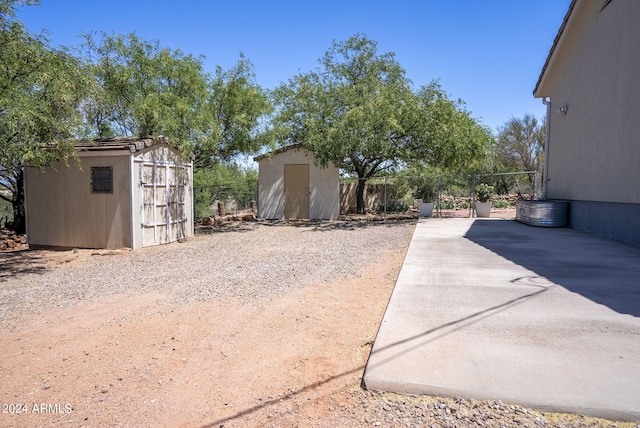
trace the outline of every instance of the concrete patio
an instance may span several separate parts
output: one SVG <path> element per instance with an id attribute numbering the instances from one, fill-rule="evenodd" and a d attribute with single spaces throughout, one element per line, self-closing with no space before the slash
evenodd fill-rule
<path id="1" fill-rule="evenodd" d="M 368 389 L 480 399 L 493 399 L 543 410 L 569 412 L 622 420 L 640 421 L 640 248 L 602 239 L 567 228 L 537 228 L 502 219 L 429 219 L 419 220 L 365 370 L 364 383 Z"/>

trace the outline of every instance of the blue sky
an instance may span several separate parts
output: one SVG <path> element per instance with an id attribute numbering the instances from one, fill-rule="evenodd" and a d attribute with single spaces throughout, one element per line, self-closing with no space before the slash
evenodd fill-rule
<path id="1" fill-rule="evenodd" d="M 541 100 L 533 98 L 532 93 L 547 55 L 571 0 L 397 0 L 393 1 L 363 0 L 301 0 L 295 1 L 221 0 L 41 0 L 41 5 L 19 8 L 17 17 L 33 32 L 47 31 L 52 46 L 79 46 L 81 33 L 95 31 L 123 34 L 134 32 L 146 39 L 158 39 L 161 45 L 206 57 L 205 68 L 212 73 L 217 65 L 227 69 L 236 62 L 241 51 L 253 63 L 258 83 L 269 90 L 297 73 L 311 70 L 318 66 L 318 60 L 335 40 L 342 41 L 358 32 L 377 42 L 379 53 L 393 52 L 416 88 L 438 78 L 442 86 L 453 98 L 462 98 L 474 117 L 495 130 L 511 118 L 530 113 L 541 119 L 546 114 Z"/>

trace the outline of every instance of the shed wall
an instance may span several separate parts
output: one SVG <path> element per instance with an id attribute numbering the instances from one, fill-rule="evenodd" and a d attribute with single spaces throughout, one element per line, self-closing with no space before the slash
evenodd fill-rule
<path id="1" fill-rule="evenodd" d="M 131 210 L 130 191 L 130 166 L 128 152 L 123 154 L 113 152 L 91 157 L 80 155 L 80 166 L 73 162 L 68 167 L 61 161 L 51 167 L 41 168 L 26 167 L 25 175 L 28 244 L 33 247 L 98 248 L 114 249 L 132 246 L 131 221 L 129 214 Z M 113 167 L 113 193 L 91 193 L 91 167 L 103 167 L 108 166 Z"/>
<path id="2" fill-rule="evenodd" d="M 284 164 L 309 164 L 309 218 L 314 219 L 338 219 L 340 214 L 339 170 L 331 163 L 325 168 L 315 165 L 313 154 L 305 149 L 291 149 L 259 160 L 259 183 L 258 216 L 267 219 L 284 219 Z"/>

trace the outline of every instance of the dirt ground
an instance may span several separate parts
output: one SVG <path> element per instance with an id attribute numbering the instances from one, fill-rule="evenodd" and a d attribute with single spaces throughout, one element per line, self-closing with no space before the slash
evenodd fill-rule
<path id="1" fill-rule="evenodd" d="M 62 310 L 51 310 L 41 317 L 21 320 L 20 328 L 2 334 L 1 371 L 2 403 L 13 406 L 0 415 L 0 426 L 70 425 L 75 426 L 321 426 L 341 425 L 339 421 L 332 422 L 335 408 L 349 405 L 350 397 L 359 390 L 363 369 L 406 249 L 401 248 L 383 259 L 373 261 L 366 275 L 339 282 L 296 289 L 283 296 L 250 304 L 217 300 L 173 306 L 166 295 L 111 296 L 93 301 L 86 301 Z M 91 263 L 90 251 L 49 253 L 45 265 Z"/>
<path id="2" fill-rule="evenodd" d="M 467 400 L 430 397 L 417 398 L 365 391 L 360 387 L 364 367 L 406 251 L 406 246 L 390 250 L 370 261 L 368 266 L 346 280 L 318 283 L 291 289 L 275 296 L 246 302 L 229 298 L 179 303 L 161 292 L 102 296 L 79 301 L 67 307 L 53 307 L 36 316 L 23 316 L 4 325 L 0 339 L 0 426 L 23 427 L 46 426 L 73 426 L 296 427 L 424 426 L 636 426 L 567 415 L 544 414 L 497 402 L 481 403 Z M 31 251 L 10 253 L 2 259 L 11 275 L 80 266 L 116 255 L 128 258 L 128 252 L 79 250 L 59 252 Z"/>

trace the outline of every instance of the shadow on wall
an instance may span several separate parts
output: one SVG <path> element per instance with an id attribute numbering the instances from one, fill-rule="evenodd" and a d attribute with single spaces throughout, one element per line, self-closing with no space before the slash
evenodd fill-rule
<path id="1" fill-rule="evenodd" d="M 329 192 L 325 189 L 320 189 L 317 187 L 313 187 L 309 195 L 309 212 L 311 220 L 336 220 L 340 217 L 339 197 L 335 192 L 339 192 L 336 187 L 334 192 Z"/>
<path id="2" fill-rule="evenodd" d="M 258 217 L 263 219 L 274 220 L 279 220 L 284 219 L 284 207 L 285 203 L 284 184 L 284 179 L 280 178 L 270 185 L 262 183 L 260 185 L 258 200 Z M 319 220 L 338 219 L 340 214 L 336 194 L 328 192 L 315 186 L 310 186 L 309 201 L 309 217 L 313 220 Z"/>
<path id="3" fill-rule="evenodd" d="M 466 234 L 466 238 L 517 264 L 537 273 L 556 284 L 598 303 L 606 306 L 619 313 L 640 317 L 640 248 L 600 238 L 567 228 L 535 228 L 515 222 L 486 220 L 476 220 Z"/>
<path id="4" fill-rule="evenodd" d="M 258 217 L 266 219 L 281 219 L 284 215 L 284 177 L 282 176 L 271 184 L 259 181 L 258 196 Z"/>
<path id="5" fill-rule="evenodd" d="M 357 183 L 340 183 L 340 214 L 351 214 L 356 212 L 357 204 L 356 191 Z M 384 184 L 365 184 L 364 196 L 365 208 L 367 210 L 374 210 L 377 204 L 384 202 Z"/>

